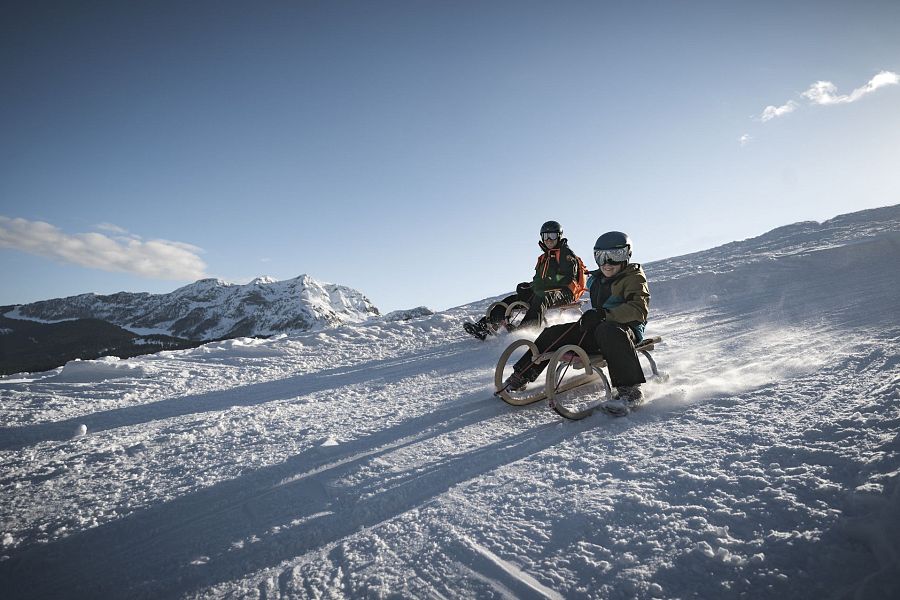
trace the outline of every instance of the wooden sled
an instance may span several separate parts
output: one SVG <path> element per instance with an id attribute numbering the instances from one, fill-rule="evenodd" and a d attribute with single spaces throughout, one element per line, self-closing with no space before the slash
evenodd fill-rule
<path id="1" fill-rule="evenodd" d="M 519 299 L 508 304 L 501 301 L 493 302 L 487 309 L 485 313 L 487 326 L 494 334 L 501 329 L 510 330 L 517 329 L 529 308 L 529 304 Z M 586 304 L 588 300 L 577 300 L 571 303 L 549 307 L 546 311 L 564 310 L 573 309 L 582 312 L 582 307 Z M 504 318 L 500 323 L 494 324 L 491 321 L 491 314 L 498 307 L 503 307 L 504 311 Z"/>
<path id="2" fill-rule="evenodd" d="M 520 339 L 509 345 L 500 356 L 494 373 L 495 394 L 509 404 L 522 407 L 546 399 L 552 409 L 565 418 L 575 420 L 585 418 L 613 396 L 609 379 L 603 369 L 608 365 L 602 355 L 589 355 L 578 345 L 565 345 L 554 351 L 539 354 L 536 345 L 529 339 Z M 504 388 L 504 373 L 507 363 L 514 352 L 523 346 L 527 346 L 536 365 L 548 361 L 544 383 L 536 389 L 533 384 L 518 392 L 511 392 Z M 638 354 L 646 360 L 653 378 L 664 379 L 660 374 L 656 362 L 650 353 L 662 341 L 661 337 L 646 338 L 634 346 Z"/>

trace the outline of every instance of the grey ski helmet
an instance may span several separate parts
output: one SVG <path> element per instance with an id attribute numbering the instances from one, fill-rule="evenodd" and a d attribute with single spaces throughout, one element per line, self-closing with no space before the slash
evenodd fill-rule
<path id="1" fill-rule="evenodd" d="M 541 228 L 540 232 L 541 234 L 548 233 L 557 233 L 562 237 L 563 230 L 559 222 L 550 220 L 544 223 Z"/>
<path id="2" fill-rule="evenodd" d="M 630 238 L 627 234 L 617 231 L 610 231 L 600 236 L 595 243 L 594 248 L 594 255 L 599 267 L 607 262 L 626 263 L 630 260 L 632 254 L 632 246 Z"/>

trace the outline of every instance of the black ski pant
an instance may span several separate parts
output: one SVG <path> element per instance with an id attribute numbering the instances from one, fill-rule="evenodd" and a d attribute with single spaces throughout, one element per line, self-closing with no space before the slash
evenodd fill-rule
<path id="1" fill-rule="evenodd" d="M 518 285 L 516 294 L 506 297 L 501 301 L 508 306 L 511 302 L 520 301 L 528 303 L 529 307 L 520 325 L 522 327 L 540 325 L 544 320 L 544 314 L 547 308 L 572 303 L 573 299 L 572 291 L 567 288 L 553 289 L 540 293 L 535 293 L 530 283 L 523 283 Z M 497 306 L 491 312 L 489 319 L 495 326 L 502 322 L 505 317 L 505 310 L 503 306 Z"/>
<path id="2" fill-rule="evenodd" d="M 579 322 L 561 324 L 545 328 L 535 341 L 539 353 L 551 351 L 568 344 L 580 345 L 588 354 L 602 354 L 606 360 L 612 387 L 630 386 L 646 382 L 634 344 L 634 334 L 629 327 L 609 321 L 603 321 L 591 332 L 582 332 Z M 532 364 L 532 353 L 526 353 L 514 366 L 514 370 L 533 382 L 547 366 L 547 362 Z"/>

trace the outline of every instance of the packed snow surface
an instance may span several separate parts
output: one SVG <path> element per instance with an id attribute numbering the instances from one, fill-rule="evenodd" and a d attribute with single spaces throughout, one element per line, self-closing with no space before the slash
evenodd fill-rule
<path id="1" fill-rule="evenodd" d="M 650 403 L 623 419 L 596 414 L 580 422 L 565 421 L 541 403 L 516 409 L 491 396 L 494 363 L 516 334 L 480 342 L 464 334 L 461 324 L 484 310 L 490 300 L 408 320 L 377 320 L 264 340 L 244 338 L 126 360 L 80 361 L 55 371 L 0 379 L 0 589 L 10 598 L 900 598 L 900 368 L 896 349 L 900 336 L 900 237 L 897 206 L 844 219 L 841 231 L 803 224 L 705 253 L 645 265 L 654 295 L 648 333 L 665 338 L 653 355 L 669 380 L 646 385 Z M 553 321 L 573 320 L 578 314 L 556 312 Z"/>

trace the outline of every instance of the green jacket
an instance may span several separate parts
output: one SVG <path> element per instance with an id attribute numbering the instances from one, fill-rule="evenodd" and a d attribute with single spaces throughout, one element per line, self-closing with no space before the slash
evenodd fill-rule
<path id="1" fill-rule="evenodd" d="M 542 293 L 551 289 L 567 288 L 574 293 L 578 274 L 578 261 L 574 254 L 568 246 L 567 239 L 562 238 L 554 249 L 549 249 L 542 241 L 538 243 L 544 252 L 538 258 L 532 283 L 532 288 L 535 293 Z"/>
<path id="2" fill-rule="evenodd" d="M 589 287 L 592 308 L 604 308 L 607 320 L 628 326 L 635 332 L 637 342 L 642 339 L 649 312 L 650 294 L 646 276 L 640 264 L 630 263 L 620 272 L 607 280 L 599 269 L 592 272 Z"/>

